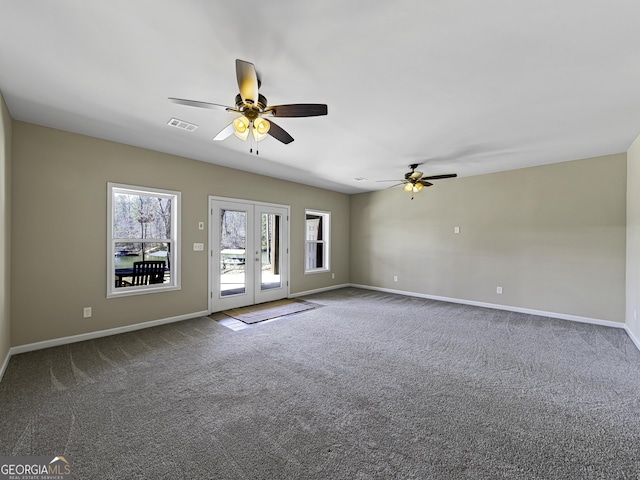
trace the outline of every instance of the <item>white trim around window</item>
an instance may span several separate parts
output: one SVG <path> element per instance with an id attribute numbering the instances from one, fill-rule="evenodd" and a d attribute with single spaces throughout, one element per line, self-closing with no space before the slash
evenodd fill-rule
<path id="1" fill-rule="evenodd" d="M 330 212 L 310 209 L 305 209 L 305 259 L 304 263 L 305 267 L 305 274 L 321 273 L 330 271 L 330 241 L 331 235 L 330 216 Z"/>
<path id="2" fill-rule="evenodd" d="M 154 188 L 113 183 L 109 182 L 107 186 L 107 298 L 180 290 L 181 252 L 180 236 L 181 228 L 181 192 Z M 160 269 L 160 273 L 146 277 L 141 282 L 142 275 L 133 275 L 144 261 L 148 265 L 151 261 L 155 267 Z"/>

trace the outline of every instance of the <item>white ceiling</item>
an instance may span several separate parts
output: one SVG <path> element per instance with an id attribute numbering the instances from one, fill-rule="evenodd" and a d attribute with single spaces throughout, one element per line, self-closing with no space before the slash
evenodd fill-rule
<path id="1" fill-rule="evenodd" d="M 467 176 L 626 151 L 640 131 L 640 2 L 636 0 L 400 0 L 389 2 L 330 0 L 311 2 L 288 0 L 230 2 L 205 0 L 120 0 L 98 1 L 64 0 L 0 0 L 0 86 L 12 118 L 348 193 L 374 190 L 390 186 L 376 181 L 403 177 L 409 163 L 424 163 L 420 169 L 428 175 L 451 173 Z M 261 91 L 272 105 L 291 103 L 327 103 L 329 114 L 325 117 L 280 119 L 278 123 L 296 139 L 287 146 L 270 137 L 259 144 L 260 156 L 249 154 L 249 144 L 232 136 L 221 143 L 211 139 L 235 117 L 230 113 L 172 104 L 166 97 L 179 97 L 233 106 L 236 93 L 235 58 L 254 62 L 262 81 Z M 194 133 L 166 126 L 171 116 L 200 125 Z"/>

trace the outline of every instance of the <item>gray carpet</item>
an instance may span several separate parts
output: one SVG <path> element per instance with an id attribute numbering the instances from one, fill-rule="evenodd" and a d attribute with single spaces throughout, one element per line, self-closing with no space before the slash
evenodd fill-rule
<path id="1" fill-rule="evenodd" d="M 640 479 L 640 354 L 623 330 L 348 288 L 306 297 L 322 307 L 235 332 L 206 317 L 131 333 L 13 356 L 0 387 L 0 455 L 65 455 L 78 479 L 564 479 Z"/>

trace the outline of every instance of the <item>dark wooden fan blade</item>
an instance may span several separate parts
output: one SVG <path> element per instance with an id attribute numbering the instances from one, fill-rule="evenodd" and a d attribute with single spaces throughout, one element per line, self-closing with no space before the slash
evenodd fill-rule
<path id="1" fill-rule="evenodd" d="M 428 187 L 433 185 L 433 184 L 423 179 L 419 180 L 419 181 L 423 186 Z"/>
<path id="2" fill-rule="evenodd" d="M 279 126 L 270 120 L 269 119 L 270 127 L 268 133 L 270 135 L 284 144 L 288 144 L 294 141 L 293 137 L 289 134 L 283 129 Z"/>
<path id="3" fill-rule="evenodd" d="M 228 125 L 214 137 L 213 141 L 220 141 L 224 140 L 234 133 L 234 127 L 233 123 L 232 123 Z"/>
<path id="4" fill-rule="evenodd" d="M 217 104 L 199 101 L 184 99 L 169 97 L 169 101 L 178 104 L 196 107 L 214 109 L 229 110 L 231 107 L 226 106 Z"/>
<path id="5" fill-rule="evenodd" d="M 240 93 L 241 96 L 244 101 L 253 103 L 254 105 L 258 103 L 258 91 L 259 87 L 258 80 L 254 64 L 236 58 L 236 68 L 237 80 Z"/>
<path id="6" fill-rule="evenodd" d="M 428 180 L 432 180 L 448 178 L 452 178 L 457 177 L 457 174 L 445 174 L 443 175 L 437 175 L 433 176 L 423 177 L 423 179 Z"/>
<path id="7" fill-rule="evenodd" d="M 328 108 L 326 104 L 291 104 L 287 105 L 270 106 L 267 110 L 273 112 L 273 115 L 277 117 L 306 117 L 327 115 L 328 111 Z"/>

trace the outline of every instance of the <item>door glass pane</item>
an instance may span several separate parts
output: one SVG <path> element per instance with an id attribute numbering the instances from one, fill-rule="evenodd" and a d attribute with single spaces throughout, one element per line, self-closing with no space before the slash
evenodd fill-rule
<path id="1" fill-rule="evenodd" d="M 220 296 L 225 296 L 242 294 L 246 294 L 246 281 L 245 277 L 246 263 L 246 240 L 247 212 L 220 209 L 220 260 L 221 264 L 220 271 Z"/>
<path id="2" fill-rule="evenodd" d="M 281 287 L 281 262 L 280 239 L 280 234 L 281 216 L 276 214 L 268 213 L 262 213 L 261 220 L 261 290 L 264 290 Z"/>

